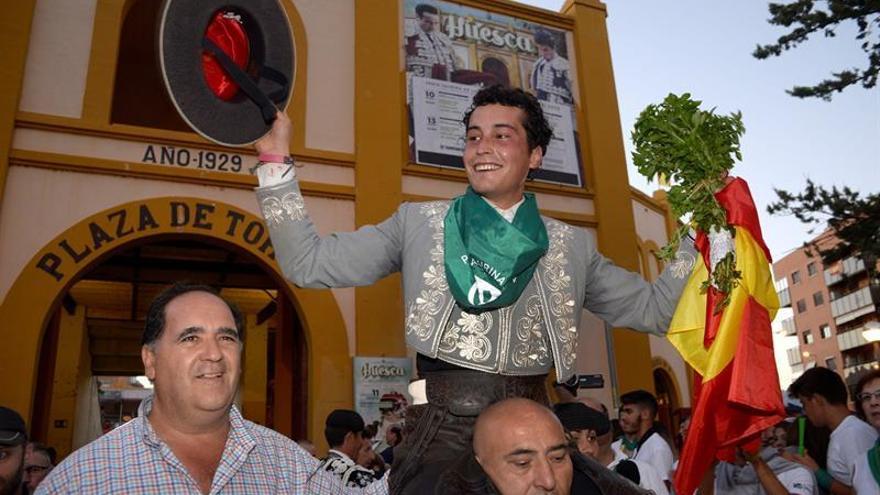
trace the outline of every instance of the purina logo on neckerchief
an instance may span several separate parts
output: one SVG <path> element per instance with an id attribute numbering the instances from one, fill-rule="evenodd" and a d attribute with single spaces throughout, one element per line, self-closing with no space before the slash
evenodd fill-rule
<path id="1" fill-rule="evenodd" d="M 500 290 L 486 281 L 475 275 L 474 278 L 475 280 L 468 292 L 468 300 L 472 305 L 477 306 L 488 304 L 498 298 L 501 294 Z"/>

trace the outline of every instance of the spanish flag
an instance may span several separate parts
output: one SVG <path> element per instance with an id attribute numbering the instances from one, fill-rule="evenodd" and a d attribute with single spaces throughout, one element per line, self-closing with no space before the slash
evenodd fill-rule
<path id="1" fill-rule="evenodd" d="M 727 212 L 727 222 L 736 229 L 734 236 L 736 268 L 742 275 L 739 285 L 732 291 L 729 305 L 718 313 L 714 313 L 715 301 L 725 296 L 712 287 L 702 295 L 700 288 L 710 273 L 709 241 L 705 233 L 699 232 L 695 241 L 701 257 L 695 264 L 670 325 L 668 339 L 696 372 L 693 414 L 674 480 L 675 492 L 682 495 L 693 494 L 715 458 L 733 461 L 733 447 L 753 442 L 762 430 L 784 419 L 785 415 L 773 352 L 771 323 L 779 306 L 769 265 L 772 259 L 762 238 L 757 212 L 747 185 L 742 179 L 735 179 L 714 196 Z"/>

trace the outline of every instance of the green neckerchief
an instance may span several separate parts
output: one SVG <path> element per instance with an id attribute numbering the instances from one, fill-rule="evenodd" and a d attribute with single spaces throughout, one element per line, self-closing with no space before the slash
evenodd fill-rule
<path id="1" fill-rule="evenodd" d="M 533 193 L 526 195 L 512 222 L 508 222 L 487 202 L 468 187 L 466 194 L 453 199 L 444 222 L 445 272 L 451 292 L 460 307 L 471 314 L 508 306 L 514 303 L 530 281 L 539 260 L 547 251 L 549 244 L 545 226 L 540 217 Z"/>
<path id="2" fill-rule="evenodd" d="M 868 461 L 870 469 L 875 481 L 880 485 L 880 440 L 879 438 L 874 447 L 867 451 Z"/>
<path id="3" fill-rule="evenodd" d="M 627 452 L 635 452 L 640 445 L 640 440 L 629 440 L 626 436 L 622 437 L 621 436 L 622 446 Z"/>

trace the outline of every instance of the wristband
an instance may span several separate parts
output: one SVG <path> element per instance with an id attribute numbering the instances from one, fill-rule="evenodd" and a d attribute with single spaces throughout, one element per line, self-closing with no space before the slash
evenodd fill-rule
<path id="1" fill-rule="evenodd" d="M 821 488 L 827 491 L 830 491 L 833 479 L 829 473 L 824 469 L 820 468 L 814 472 L 817 482 Z"/>
<path id="2" fill-rule="evenodd" d="M 259 162 L 266 163 L 281 163 L 289 165 L 293 165 L 294 161 L 293 157 L 289 155 L 282 155 L 266 153 L 260 153 L 258 157 Z"/>

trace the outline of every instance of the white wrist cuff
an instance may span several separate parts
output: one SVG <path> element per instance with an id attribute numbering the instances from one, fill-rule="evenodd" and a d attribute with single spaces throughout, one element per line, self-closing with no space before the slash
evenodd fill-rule
<path id="1" fill-rule="evenodd" d="M 261 165 L 256 169 L 256 173 L 260 187 L 268 187 L 273 186 L 291 181 L 295 176 L 294 166 L 282 163 L 266 163 Z"/>

